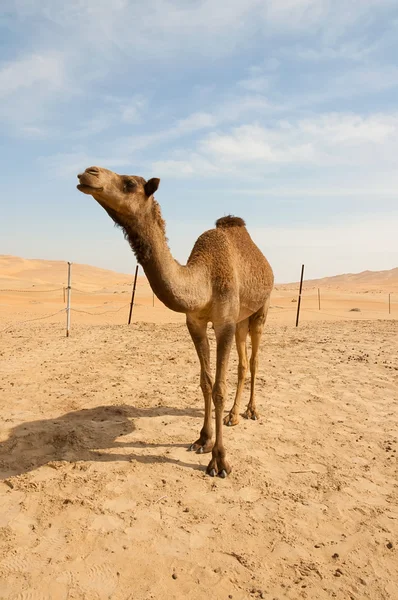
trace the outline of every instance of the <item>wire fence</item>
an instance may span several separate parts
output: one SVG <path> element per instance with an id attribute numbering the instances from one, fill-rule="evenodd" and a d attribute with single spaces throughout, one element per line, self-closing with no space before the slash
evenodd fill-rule
<path id="1" fill-rule="evenodd" d="M 57 285 L 51 288 L 47 285 L 33 285 L 29 288 L 0 288 L 0 334 L 32 322 L 50 321 L 60 323 L 65 319 L 67 336 L 71 327 L 76 326 L 83 322 L 98 324 L 98 317 L 103 324 L 129 324 L 133 315 L 139 310 L 139 319 L 153 321 L 157 311 L 166 307 L 155 297 L 146 278 L 141 274 L 139 278 L 132 276 L 130 284 L 125 281 L 118 285 L 94 288 L 92 284 L 79 280 L 75 282 L 71 276 L 71 264 L 69 262 L 68 285 Z M 324 318 L 355 320 L 367 318 L 398 318 L 398 292 L 367 291 L 351 292 L 317 288 L 303 281 L 303 285 L 301 295 L 299 285 L 276 286 L 271 298 L 270 314 L 276 319 L 298 325 L 300 312 L 300 318 L 320 320 Z M 125 298 L 119 300 L 120 295 L 127 295 L 129 301 Z"/>
<path id="2" fill-rule="evenodd" d="M 44 290 L 32 289 L 36 286 L 31 286 L 33 287 L 28 289 L 24 289 L 8 288 L 10 289 L 4 288 L 0 288 L 0 292 L 6 292 L 31 293 L 45 293 L 63 290 L 64 288 L 65 287 L 60 287 L 48 290 Z"/>
<path id="3" fill-rule="evenodd" d="M 101 322 L 107 324 L 121 324 L 130 321 L 133 308 L 143 306 L 150 306 L 158 309 L 161 305 L 160 301 L 155 298 L 146 281 L 143 277 L 128 284 L 124 276 L 121 284 L 94 288 L 92 281 L 88 282 L 77 278 L 75 283 L 71 277 L 71 271 L 72 263 L 68 263 L 65 271 L 68 281 L 67 285 L 50 287 L 46 285 L 35 284 L 28 288 L 6 287 L 0 289 L 0 334 L 14 329 L 25 324 L 38 321 L 62 322 L 63 317 L 66 321 L 66 333 L 69 334 L 71 320 L 77 325 L 82 322 L 83 317 L 88 317 L 88 321 L 98 324 L 98 318 L 103 318 Z M 136 295 L 135 299 L 119 298 L 122 294 L 129 297 L 132 292 Z"/>

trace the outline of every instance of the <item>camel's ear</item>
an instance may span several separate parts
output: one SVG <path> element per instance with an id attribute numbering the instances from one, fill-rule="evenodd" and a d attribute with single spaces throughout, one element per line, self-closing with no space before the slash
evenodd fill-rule
<path id="1" fill-rule="evenodd" d="M 157 190 L 159 186 L 160 180 L 159 178 L 152 178 L 146 183 L 144 187 L 147 198 L 148 197 L 152 196 Z"/>

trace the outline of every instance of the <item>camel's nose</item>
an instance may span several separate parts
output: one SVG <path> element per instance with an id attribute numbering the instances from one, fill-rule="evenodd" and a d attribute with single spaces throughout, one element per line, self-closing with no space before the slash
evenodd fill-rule
<path id="1" fill-rule="evenodd" d="M 94 166 L 87 168 L 84 172 L 77 175 L 78 179 L 80 180 L 83 175 L 86 174 L 87 174 L 99 177 L 97 176 L 99 176 L 100 169 L 97 167 Z"/>
<path id="2" fill-rule="evenodd" d="M 95 166 L 94 166 L 87 168 L 85 172 L 92 175 L 98 176 L 99 174 L 99 168 Z"/>

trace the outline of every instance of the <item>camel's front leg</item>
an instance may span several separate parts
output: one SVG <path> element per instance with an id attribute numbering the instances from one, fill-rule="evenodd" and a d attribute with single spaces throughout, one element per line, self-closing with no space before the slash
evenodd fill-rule
<path id="1" fill-rule="evenodd" d="M 200 383 L 204 398 L 205 404 L 205 409 L 204 424 L 199 437 L 189 448 L 191 451 L 195 451 L 199 453 L 206 453 L 211 451 L 213 447 L 213 434 L 211 420 L 211 414 L 212 390 L 213 384 L 210 369 L 210 352 L 209 343 L 207 335 L 207 322 L 194 319 L 187 315 L 187 326 L 192 338 L 199 358 L 201 368 Z"/>
<path id="2" fill-rule="evenodd" d="M 207 468 L 207 473 L 212 476 L 218 475 L 223 478 L 231 472 L 231 468 L 226 460 L 226 452 L 223 443 L 223 414 L 226 397 L 226 375 L 230 353 L 234 337 L 235 329 L 235 324 L 231 323 L 220 326 L 214 326 L 217 343 L 217 355 L 216 378 L 212 394 L 213 400 L 215 407 L 216 429 L 216 437 L 214 446 L 212 452 L 212 458 Z"/>

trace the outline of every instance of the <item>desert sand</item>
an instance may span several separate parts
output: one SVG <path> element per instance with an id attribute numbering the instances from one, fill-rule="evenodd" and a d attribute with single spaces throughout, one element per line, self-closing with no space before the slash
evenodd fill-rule
<path id="1" fill-rule="evenodd" d="M 297 284 L 276 284 L 260 356 L 257 396 L 262 419 L 225 429 L 225 443 L 234 472 L 225 480 L 206 476 L 204 470 L 210 456 L 186 452 L 202 425 L 203 406 L 197 358 L 182 316 L 169 311 L 153 296 L 145 278 L 140 275 L 131 325 L 127 326 L 132 277 L 77 264 L 72 266 L 72 335 L 66 339 L 64 291 L 67 273 L 65 263 L 0 256 L 0 598 L 12 600 L 83 600 L 216 599 L 396 599 L 398 595 L 398 483 L 397 479 L 398 421 L 398 270 L 305 282 L 299 328 L 295 327 Z M 233 351 L 229 371 L 229 409 L 236 381 L 237 360 Z M 209 328 L 213 359 L 216 352 L 213 331 Z M 321 311 L 318 307 L 318 287 L 321 291 Z"/>

